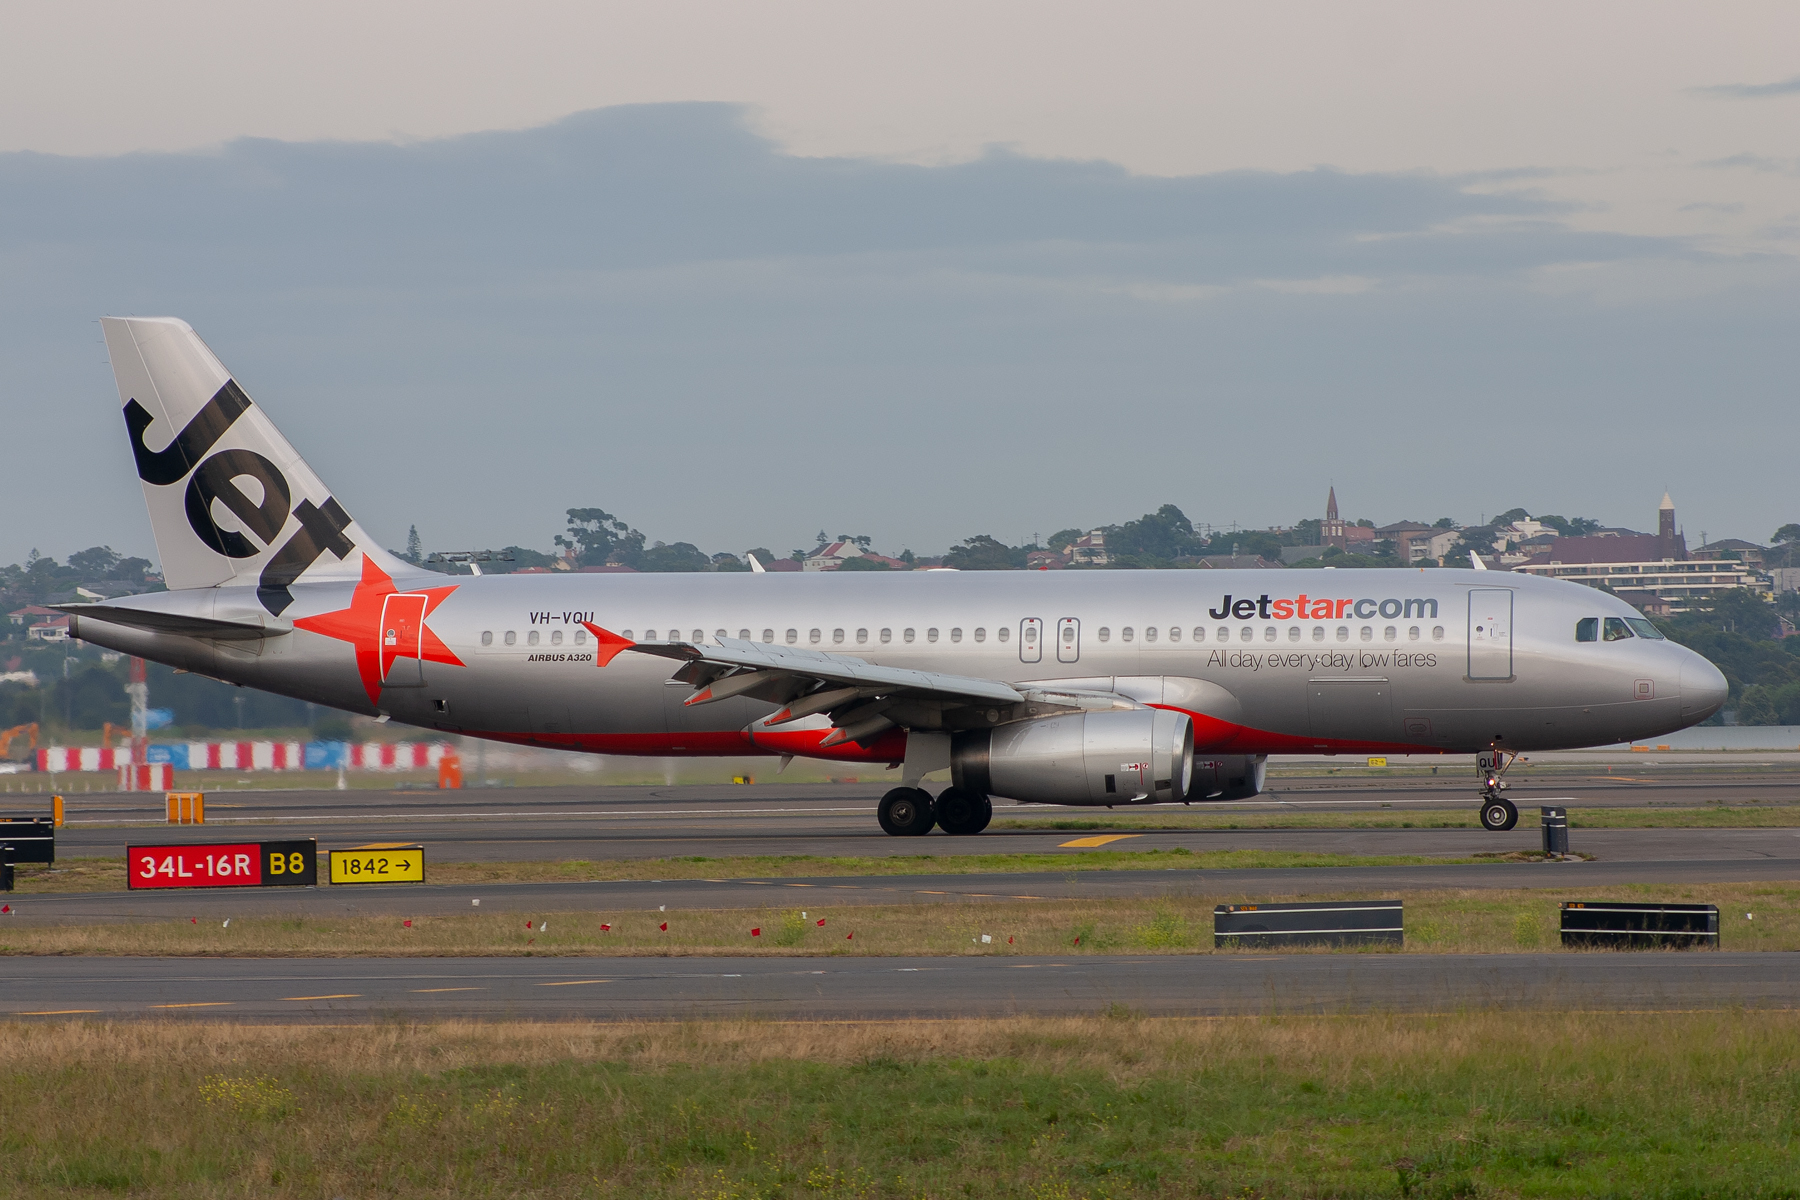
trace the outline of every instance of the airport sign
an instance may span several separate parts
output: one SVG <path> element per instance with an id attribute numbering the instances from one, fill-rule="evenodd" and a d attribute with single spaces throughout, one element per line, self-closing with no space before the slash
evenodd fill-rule
<path id="1" fill-rule="evenodd" d="M 127 846 L 128 889 L 142 889 L 313 886 L 317 883 L 317 859 L 316 840 L 306 840 L 260 843 L 157 844 Z"/>
<path id="2" fill-rule="evenodd" d="M 329 852 L 329 878 L 332 885 L 420 882 L 424 880 L 423 847 L 417 844 L 399 843 L 382 843 Z"/>

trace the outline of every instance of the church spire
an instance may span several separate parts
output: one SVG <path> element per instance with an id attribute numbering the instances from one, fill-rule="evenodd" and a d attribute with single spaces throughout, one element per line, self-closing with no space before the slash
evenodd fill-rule
<path id="1" fill-rule="evenodd" d="M 1336 521 L 1339 517 L 1339 511 L 1337 502 L 1335 496 L 1335 488 L 1331 485 L 1328 495 L 1328 499 L 1326 511 L 1326 519 L 1329 521 Z"/>

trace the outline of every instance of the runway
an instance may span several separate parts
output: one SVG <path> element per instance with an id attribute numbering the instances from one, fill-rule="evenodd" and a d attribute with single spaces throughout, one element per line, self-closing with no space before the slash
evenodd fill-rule
<path id="1" fill-rule="evenodd" d="M 1109 810 L 996 803 L 995 826 L 978 837 L 889 838 L 875 823 L 875 805 L 887 784 L 774 784 L 742 786 L 636 787 L 561 787 L 443 791 L 240 791 L 209 794 L 206 828 L 167 829 L 160 795 L 74 794 L 67 797 L 67 824 L 59 833 L 59 853 L 67 857 L 120 855 L 126 840 L 143 840 L 137 829 L 160 829 L 190 840 L 316 837 L 323 849 L 383 841 L 420 841 L 437 861 L 502 861 L 764 855 L 875 856 L 1059 851 L 1072 835 L 1058 830 L 1006 828 L 1009 821 L 1106 820 Z M 1668 777 L 1564 775 L 1516 784 L 1511 797 L 1524 810 L 1549 802 L 1570 808 L 1579 848 L 1606 858 L 1793 857 L 1785 848 L 1769 849 L 1770 831 L 1709 830 L 1703 854 L 1691 844 L 1696 831 L 1580 830 L 1581 808 L 1800 803 L 1800 771 L 1784 768 L 1761 773 L 1715 769 L 1673 772 Z M 1197 830 L 1145 832 L 1115 849 L 1276 849 L 1363 854 L 1456 855 L 1537 847 L 1539 834 L 1527 825 L 1503 835 L 1469 830 Z M 1312 777 L 1277 782 L 1274 793 L 1244 803 L 1149 807 L 1117 812 L 1248 814 L 1371 812 L 1407 814 L 1475 810 L 1471 781 L 1460 776 L 1410 779 Z M 21 802 L 0 811 L 32 811 Z"/>
<path id="2" fill-rule="evenodd" d="M 1800 994 L 1800 954 L 1699 953 L 1447 956 L 1384 954 L 1102 956 L 1068 959 L 993 957 L 940 958 L 270 959 L 11 958 L 0 978 L 0 1016 L 31 1019 L 213 1020 L 340 1023 L 388 1019 L 653 1020 L 720 1018 L 827 1020 L 1090 1014 L 1118 1007 L 1149 1015 L 1468 1010 L 1670 1010 L 1725 1007 L 1792 1008 Z"/>

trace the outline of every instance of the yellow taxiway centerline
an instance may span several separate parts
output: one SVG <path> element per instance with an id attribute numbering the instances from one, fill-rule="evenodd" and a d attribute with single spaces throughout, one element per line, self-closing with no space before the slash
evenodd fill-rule
<path id="1" fill-rule="evenodd" d="M 1075 839 L 1060 844 L 1059 848 L 1095 848 L 1116 841 L 1141 836 L 1137 834 L 1115 834 L 1093 836 Z"/>

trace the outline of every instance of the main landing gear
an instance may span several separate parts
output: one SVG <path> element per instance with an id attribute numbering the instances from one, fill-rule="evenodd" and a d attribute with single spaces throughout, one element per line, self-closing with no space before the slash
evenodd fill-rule
<path id="1" fill-rule="evenodd" d="M 991 822 L 992 808 L 990 797 L 954 787 L 945 790 L 934 800 L 929 793 L 919 788 L 900 787 L 885 793 L 878 807 L 878 820 L 883 830 L 891 836 L 922 836 L 930 832 L 934 825 L 953 835 L 971 835 L 980 833 Z"/>
<path id="2" fill-rule="evenodd" d="M 1478 754 L 1478 770 L 1484 782 L 1480 794 L 1481 801 L 1480 816 L 1482 826 L 1489 831 L 1502 832 L 1514 829 L 1518 820 L 1518 808 L 1502 795 L 1508 786 L 1501 777 L 1517 756 L 1498 749 Z"/>

